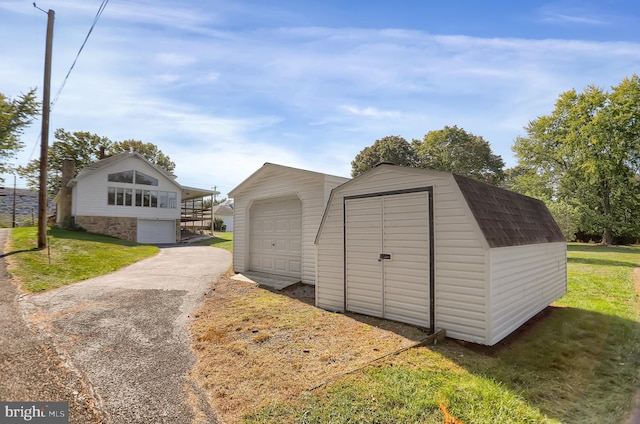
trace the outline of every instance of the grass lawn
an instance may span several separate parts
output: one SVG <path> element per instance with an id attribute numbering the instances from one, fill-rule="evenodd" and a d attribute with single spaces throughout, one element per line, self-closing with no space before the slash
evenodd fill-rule
<path id="1" fill-rule="evenodd" d="M 220 232 L 216 231 L 214 234 L 214 237 L 200 240 L 194 243 L 196 245 L 203 245 L 216 247 L 221 248 L 233 252 L 233 232 Z"/>
<path id="2" fill-rule="evenodd" d="M 37 250 L 37 227 L 25 227 L 12 229 L 9 247 L 6 252 L 10 261 L 9 271 L 19 280 L 23 289 L 32 292 L 38 292 L 109 273 L 140 260 L 157 254 L 160 248 L 149 245 L 142 245 L 106 236 L 83 232 L 50 229 L 48 239 L 48 249 Z"/>
<path id="3" fill-rule="evenodd" d="M 620 423 L 631 409 L 634 392 L 640 385 L 640 315 L 638 311 L 638 298 L 633 286 L 633 272 L 640 259 L 640 247 L 610 247 L 573 244 L 569 246 L 569 293 L 508 339 L 491 348 L 448 340 L 435 346 L 415 348 L 389 357 L 314 389 L 311 382 L 295 396 L 277 398 L 254 410 L 245 410 L 243 421 L 253 423 L 293 422 L 300 423 L 443 423 L 446 408 L 451 415 L 467 423 Z M 265 341 L 248 340 L 243 344 L 221 328 L 217 333 L 213 325 L 208 328 L 210 339 L 201 341 L 200 349 L 215 342 L 235 344 L 237 358 L 249 358 Z M 242 308 L 240 324 L 228 331 L 242 332 L 245 321 L 251 330 L 264 310 L 254 303 L 254 312 Z M 253 329 L 255 337 L 268 330 L 269 343 L 277 343 L 284 333 L 276 331 L 278 317 L 274 317 L 270 327 Z M 288 384 L 279 369 L 272 369 L 272 375 L 264 384 L 264 389 Z M 214 378 L 211 382 L 217 395 L 228 397 L 241 396 L 240 390 L 231 385 L 221 395 Z M 264 354 L 251 360 L 265 361 L 261 367 L 267 373 L 269 367 Z M 305 361 L 295 362 L 299 375 L 304 376 Z M 303 339 L 308 352 L 314 353 L 313 340 Z M 277 364 L 287 368 L 286 355 Z M 237 377 L 235 384 L 242 388 L 243 380 Z M 280 296 L 266 291 L 259 296 Z M 283 314 L 291 308 L 283 306 Z"/>

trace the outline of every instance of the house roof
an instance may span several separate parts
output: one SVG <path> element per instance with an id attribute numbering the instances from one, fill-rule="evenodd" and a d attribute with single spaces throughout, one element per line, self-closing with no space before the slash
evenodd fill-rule
<path id="1" fill-rule="evenodd" d="M 216 216 L 232 216 L 234 215 L 234 211 L 232 205 L 224 204 L 220 204 L 215 206 L 212 208 L 212 213 Z"/>
<path id="2" fill-rule="evenodd" d="M 201 189 L 192 187 L 182 186 L 175 180 L 175 176 L 157 166 L 150 162 L 140 154 L 136 152 L 124 152 L 119 154 L 102 159 L 87 165 L 80 171 L 76 177 L 69 181 L 69 186 L 75 185 L 79 179 L 81 179 L 97 171 L 129 158 L 135 158 L 143 161 L 155 169 L 178 187 L 181 191 L 181 201 L 199 198 L 206 196 L 213 195 L 213 190 Z"/>
<path id="3" fill-rule="evenodd" d="M 273 174 L 285 172 L 294 175 L 305 175 L 323 179 L 328 178 L 336 179 L 340 182 L 345 182 L 349 180 L 348 178 L 330 175 L 318 172 L 280 165 L 267 162 L 261 167 L 236 187 L 228 193 L 230 197 L 234 197 L 249 188 L 254 182 Z"/>
<path id="4" fill-rule="evenodd" d="M 165 177 L 181 187 L 175 180 L 175 176 L 174 176 L 150 162 L 137 152 L 125 152 L 96 161 L 85 166 L 78 174 L 78 175 L 69 182 L 70 185 L 75 185 L 78 180 L 99 170 L 126 159 L 131 158 L 135 158 L 143 161 L 155 169 Z"/>
<path id="5" fill-rule="evenodd" d="M 491 248 L 500 247 L 565 241 L 564 236 L 546 206 L 542 201 L 465 177 L 454 174 L 455 179 L 484 236 Z"/>

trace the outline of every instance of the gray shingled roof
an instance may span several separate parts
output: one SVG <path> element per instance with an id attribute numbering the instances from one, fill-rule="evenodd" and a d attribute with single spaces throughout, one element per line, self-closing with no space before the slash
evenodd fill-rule
<path id="1" fill-rule="evenodd" d="M 220 205 L 213 206 L 212 210 L 214 215 L 217 216 L 232 216 L 234 215 L 234 211 L 232 206 L 224 204 L 218 204 Z"/>
<path id="2" fill-rule="evenodd" d="M 564 236 L 546 206 L 542 201 L 507 190 L 492 186 L 463 176 L 453 175 L 484 235 L 491 248 L 565 241 Z"/>

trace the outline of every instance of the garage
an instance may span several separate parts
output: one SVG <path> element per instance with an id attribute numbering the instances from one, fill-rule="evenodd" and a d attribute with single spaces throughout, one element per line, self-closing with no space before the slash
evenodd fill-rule
<path id="1" fill-rule="evenodd" d="M 545 204 L 538 200 L 468 178 L 444 172 L 382 164 L 332 190 L 315 241 L 317 256 L 316 306 L 332 311 L 364 314 L 416 325 L 432 332 L 445 330 L 448 337 L 488 345 L 496 344 L 565 293 L 567 289 L 566 263 L 566 241 Z"/>
<path id="2" fill-rule="evenodd" d="M 154 244 L 161 244 L 176 243 L 176 220 L 171 220 L 139 219 L 137 229 L 137 243 Z"/>
<path id="3" fill-rule="evenodd" d="M 250 271 L 263 272 L 299 278 L 301 274 L 302 256 L 302 204 L 299 198 L 294 197 L 264 200 L 254 203 L 250 210 Z"/>
<path id="4" fill-rule="evenodd" d="M 297 280 L 307 284 L 316 284 L 316 253 L 314 242 L 331 190 L 349 179 L 341 177 L 270 163 L 266 163 L 229 193 L 229 197 L 234 199 L 234 209 L 233 269 L 237 274 L 254 271 L 290 277 L 286 280 Z"/>
<path id="5" fill-rule="evenodd" d="M 429 193 L 426 189 L 410 193 L 387 193 L 382 195 L 345 197 L 346 287 L 346 310 L 409 323 L 424 327 L 430 327 L 430 272 L 431 268 L 429 238 Z"/>

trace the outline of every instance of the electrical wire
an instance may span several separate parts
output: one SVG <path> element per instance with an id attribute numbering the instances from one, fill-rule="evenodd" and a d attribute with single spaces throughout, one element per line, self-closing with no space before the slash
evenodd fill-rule
<path id="1" fill-rule="evenodd" d="M 110 0 L 103 0 L 100 6 L 92 24 L 84 40 L 77 53 L 75 58 L 66 75 L 59 89 L 50 106 L 50 110 L 53 108 L 59 97 L 72 71 L 75 66 L 77 61 L 93 30 L 104 10 L 109 1 Z"/>

